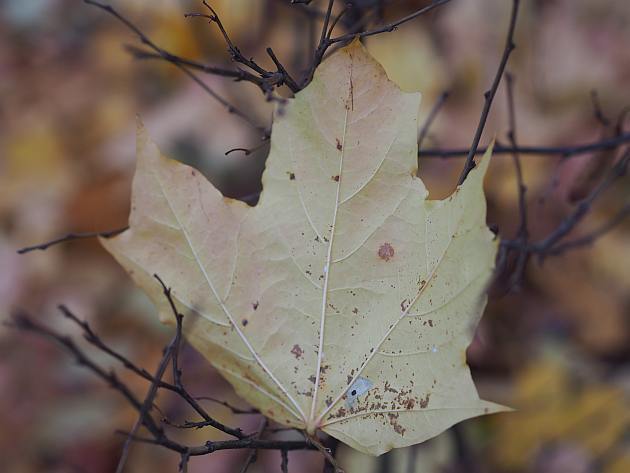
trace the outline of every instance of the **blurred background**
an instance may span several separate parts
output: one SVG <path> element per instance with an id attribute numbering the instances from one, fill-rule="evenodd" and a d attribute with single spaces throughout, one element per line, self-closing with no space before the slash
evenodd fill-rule
<path id="1" fill-rule="evenodd" d="M 138 39 L 111 16 L 78 0 L 0 0 L 0 320 L 19 307 L 59 331 L 80 335 L 55 307 L 62 303 L 90 322 L 109 344 L 152 372 L 172 332 L 158 323 L 152 305 L 94 239 L 67 243 L 21 256 L 15 250 L 75 231 L 107 231 L 126 225 L 135 149 L 135 118 L 138 113 L 165 154 L 198 167 L 226 196 L 256 199 L 267 150 L 258 131 L 227 110 L 171 64 L 133 59 L 123 46 Z M 509 291 L 499 280 L 467 357 L 482 397 L 518 408 L 516 412 L 467 421 L 427 443 L 374 459 L 340 446 L 339 459 L 349 472 L 629 472 L 630 466 L 630 224 L 627 220 L 589 247 L 528 265 L 520 285 Z M 514 53 L 507 68 L 515 76 L 515 105 L 519 145 L 554 146 L 596 141 L 610 132 L 593 113 L 592 91 L 596 91 L 603 112 L 613 123 L 630 103 L 630 4 L 625 0 L 522 0 Z M 13 473 L 50 472 L 113 472 L 125 438 L 114 431 L 131 429 L 137 415 L 121 397 L 80 367 L 60 348 L 41 338 L 0 327 L 0 470 Z M 366 45 L 403 89 L 422 91 L 421 123 L 444 91 L 451 92 L 422 145 L 428 148 L 458 148 L 470 146 L 486 89 L 492 81 L 504 44 L 511 3 L 505 0 L 458 0 L 389 33 L 367 39 Z M 238 48 L 271 68 L 264 49 L 268 45 L 296 76 L 307 65 L 312 41 L 305 8 L 325 9 L 324 0 L 313 0 L 309 7 L 290 5 L 289 0 L 211 0 Z M 110 0 L 164 50 L 212 64 L 229 64 L 229 54 L 216 26 L 199 19 L 185 19 L 183 13 L 204 10 L 197 0 Z M 611 162 L 606 152 L 563 159 L 558 155 L 522 156 L 533 240 L 546 236 L 575 206 L 576 184 L 593 173 L 594 159 Z M 514 238 L 518 227 L 517 183 L 509 154 L 495 157 L 486 183 L 490 223 L 498 225 L 501 237 Z M 203 75 L 205 83 L 263 126 L 269 126 L 272 107 L 254 85 Z M 183 354 L 184 378 L 194 395 L 210 395 L 242 406 L 230 388 L 199 355 L 186 347 Z M 420 157 L 420 175 L 435 198 L 444 198 L 453 191 L 464 160 Z M 630 199 L 630 184 L 626 176 L 608 190 L 573 235 L 580 236 L 612 218 Z M 178 456 L 158 447 L 134 445 L 126 471 L 177 472 Z M 248 451 L 220 452 L 191 460 L 189 471 L 238 471 Z M 500 86 L 481 145 L 495 136 L 505 144 L 508 127 L 506 89 Z M 254 431 L 260 423 L 258 416 L 235 416 L 222 406 L 207 404 L 208 410 L 222 421 Z M 289 471 L 321 472 L 321 455 L 312 452 L 290 453 Z M 386 21 L 401 17 L 428 2 L 395 0 L 383 2 Z M 266 452 L 249 471 L 279 471 L 279 454 Z M 181 420 L 192 415 L 166 395 L 157 402 L 169 415 Z M 186 433 L 191 444 L 221 437 L 211 428 Z M 141 396 L 148 385 L 119 371 Z M 105 367 L 115 366 L 106 356 L 86 348 Z M 258 148 L 250 154 L 225 152 L 235 147 Z"/>

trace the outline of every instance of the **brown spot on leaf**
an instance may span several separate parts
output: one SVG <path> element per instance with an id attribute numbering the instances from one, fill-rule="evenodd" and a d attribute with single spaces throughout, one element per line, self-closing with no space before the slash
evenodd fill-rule
<path id="1" fill-rule="evenodd" d="M 194 170 L 192 170 L 191 173 L 192 176 L 196 176 L 196 171 Z"/>
<path id="2" fill-rule="evenodd" d="M 379 258 L 380 258 L 387 262 L 388 261 L 393 258 L 395 253 L 394 249 L 391 244 L 386 242 L 382 244 L 379 248 L 378 253 Z"/>
<path id="3" fill-rule="evenodd" d="M 388 413 L 389 421 L 393 428 L 395 432 L 402 436 L 403 436 L 406 431 L 406 429 L 401 426 L 398 422 L 399 413 Z"/>
<path id="4" fill-rule="evenodd" d="M 289 172 L 288 175 L 289 175 L 289 179 L 291 180 L 295 180 L 296 177 L 294 173 L 293 172 Z"/>
<path id="5" fill-rule="evenodd" d="M 341 151 L 342 149 L 342 145 L 339 139 L 337 137 L 336 139 L 336 146 L 337 150 Z"/>
<path id="6" fill-rule="evenodd" d="M 259 301 L 255 301 L 252 305 L 254 312 L 259 306 Z"/>
<path id="7" fill-rule="evenodd" d="M 245 326 L 247 326 L 249 322 L 247 319 L 243 319 L 242 321 L 242 325 Z"/>
<path id="8" fill-rule="evenodd" d="M 425 398 L 419 400 L 419 404 L 421 408 L 426 408 L 428 405 L 430 397 L 430 393 L 427 393 L 425 397 Z"/>
<path id="9" fill-rule="evenodd" d="M 339 182 L 340 176 L 338 175 L 333 175 L 335 176 L 331 176 L 331 179 L 336 182 Z"/>
<path id="10" fill-rule="evenodd" d="M 316 377 L 313 375 L 311 375 L 308 379 L 311 383 L 315 384 L 316 380 Z"/>
<path id="11" fill-rule="evenodd" d="M 358 312 L 358 308 L 354 307 L 356 308 L 353 308 L 352 312 L 356 315 L 357 315 L 359 311 Z"/>
<path id="12" fill-rule="evenodd" d="M 301 347 L 297 344 L 295 344 L 291 350 L 291 352 L 296 358 L 297 359 L 301 358 L 303 351 Z"/>

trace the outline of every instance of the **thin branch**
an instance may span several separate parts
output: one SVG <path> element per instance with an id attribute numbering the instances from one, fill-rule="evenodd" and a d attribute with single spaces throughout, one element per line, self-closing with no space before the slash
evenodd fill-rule
<path id="1" fill-rule="evenodd" d="M 208 396 L 199 396 L 194 398 L 197 400 L 204 400 L 219 404 L 227 408 L 234 414 L 241 414 L 246 415 L 261 414 L 257 409 L 243 409 L 236 407 L 225 401 L 219 400 L 215 398 Z"/>
<path id="2" fill-rule="evenodd" d="M 182 473 L 187 473 L 189 460 L 190 458 L 190 454 L 187 450 L 186 452 L 180 454 L 179 472 Z"/>
<path id="3" fill-rule="evenodd" d="M 420 150 L 425 139 L 431 126 L 437 115 L 448 98 L 450 93 L 449 91 L 443 91 L 440 95 L 431 109 L 425 121 L 420 130 L 418 137 L 418 156 L 420 156 Z"/>
<path id="4" fill-rule="evenodd" d="M 473 141 L 458 181 L 458 185 L 462 184 L 470 171 L 474 168 L 474 163 L 473 159 L 476 153 L 489 113 L 494 98 L 511 52 L 515 49 L 514 36 L 520 0 L 513 0 L 511 16 L 506 41 L 502 57 L 491 87 L 484 95 L 485 101 Z"/>
<path id="5" fill-rule="evenodd" d="M 132 440 L 161 446 L 180 454 L 181 460 L 180 469 L 185 469 L 190 457 L 210 454 L 220 450 L 245 449 L 283 450 L 287 451 L 296 450 L 312 450 L 316 448 L 311 441 L 262 440 L 244 436 L 235 440 L 211 441 L 199 446 L 187 446 L 170 439 L 163 430 L 155 421 L 149 412 L 147 399 L 151 396 L 146 397 L 144 402 L 140 401 L 126 385 L 120 381 L 114 372 L 109 372 L 95 363 L 68 337 L 58 333 L 32 320 L 23 313 L 15 313 L 11 322 L 4 324 L 10 327 L 35 334 L 52 340 L 59 344 L 72 354 L 78 364 L 87 368 L 111 387 L 117 391 L 140 413 L 145 413 L 141 418 L 151 437 L 142 437 L 132 432 L 124 434 Z M 156 377 L 153 386 L 162 387 L 164 383 Z M 147 373 L 142 369 L 137 369 L 137 373 Z M 240 432 L 239 428 L 231 430 L 236 431 Z"/>
<path id="6" fill-rule="evenodd" d="M 326 51 L 330 45 L 330 40 L 327 36 L 328 31 L 328 27 L 332 13 L 332 9 L 334 4 L 334 0 L 329 0 L 322 28 L 320 34 L 320 38 L 317 47 L 313 53 L 313 57 L 307 73 L 302 82 L 301 87 L 304 88 L 312 79 L 315 71 L 321 62 Z"/>
<path id="7" fill-rule="evenodd" d="M 188 13 L 184 15 L 187 18 L 195 17 L 208 19 L 210 23 L 215 23 L 219 29 L 228 47 L 228 51 L 234 61 L 242 64 L 264 77 L 273 74 L 269 71 L 268 71 L 257 64 L 253 59 L 245 57 L 241 52 L 239 48 L 234 45 L 223 24 L 215 10 L 205 1 L 205 0 L 201 3 L 210 11 L 210 14 L 196 13 Z"/>
<path id="8" fill-rule="evenodd" d="M 431 4 L 412 13 L 396 21 L 387 24 L 372 30 L 366 31 L 359 33 L 350 33 L 330 39 L 331 44 L 348 41 L 356 37 L 362 38 L 375 35 L 386 32 L 391 32 L 397 29 L 401 25 L 429 12 L 430 11 L 449 2 L 451 0 L 434 0 Z"/>
<path id="9" fill-rule="evenodd" d="M 288 466 L 289 461 L 288 458 L 288 451 L 284 449 L 280 451 L 281 455 L 281 472 L 284 473 L 289 473 Z"/>
<path id="10" fill-rule="evenodd" d="M 630 216 L 630 203 L 627 203 L 622 209 L 618 211 L 612 219 L 586 235 L 557 245 L 548 252 L 549 255 L 560 255 L 570 250 L 582 248 L 590 246 L 594 244 L 596 240 L 608 233 Z"/>
<path id="11" fill-rule="evenodd" d="M 111 238 L 127 230 L 130 227 L 126 227 L 100 232 L 69 233 L 62 237 L 39 244 L 22 248 L 16 251 L 19 254 L 24 254 L 32 251 L 39 250 L 44 251 L 50 247 L 64 242 L 83 239 L 87 239 L 96 237 Z"/>
<path id="12" fill-rule="evenodd" d="M 593 114 L 595 119 L 605 128 L 609 127 L 611 124 L 610 120 L 608 119 L 602 109 L 598 94 L 596 90 L 591 90 L 590 96 L 593 109 Z"/>
<path id="13" fill-rule="evenodd" d="M 527 191 L 527 187 L 525 186 L 519 153 L 516 150 L 512 155 L 516 175 L 519 213 L 519 225 L 516 238 L 526 248 L 528 244 L 528 215 L 526 195 Z M 508 112 L 508 120 L 509 124 L 508 137 L 511 145 L 515 150 L 517 146 L 516 117 L 514 102 L 514 78 L 510 73 L 506 73 L 506 85 Z M 517 286 L 520 282 L 529 258 L 529 251 L 520 251 L 517 257 L 516 266 L 511 278 L 511 287 Z"/>
<path id="14" fill-rule="evenodd" d="M 179 350 L 179 344 L 182 334 L 182 320 L 183 316 L 178 312 L 171 296 L 171 291 L 164 283 L 156 273 L 154 276 L 162 286 L 163 291 L 170 304 L 177 323 L 177 327 L 175 335 L 164 351 L 164 354 L 153 376 L 153 380 L 145 397 L 137 419 L 125 441 L 120 459 L 116 468 L 116 473 L 123 473 L 126 464 L 129 457 L 129 451 L 133 437 L 137 433 L 140 426 L 144 424 L 144 420 L 153 406 L 153 402 L 158 393 L 159 384 L 176 352 Z M 178 379 L 176 366 L 176 361 L 172 361 L 176 371 L 174 375 L 176 382 Z"/>
<path id="15" fill-rule="evenodd" d="M 622 145 L 630 142 L 630 133 L 624 133 L 615 137 L 596 141 L 589 143 L 578 145 L 546 146 L 520 146 L 516 148 L 509 146 L 505 146 L 497 143 L 493 150 L 493 155 L 513 154 L 515 151 L 521 155 L 560 155 L 567 158 L 596 151 L 614 149 Z M 472 150 L 468 148 L 452 149 L 440 149 L 430 148 L 421 151 L 422 157 L 441 158 L 460 158 L 469 155 Z M 475 155 L 484 154 L 488 148 L 484 147 L 479 147 L 474 150 Z"/>
<path id="16" fill-rule="evenodd" d="M 144 369 L 137 366 L 127 358 L 106 345 L 91 328 L 87 322 L 81 320 L 66 307 L 62 305 L 59 308 L 65 317 L 77 324 L 83 331 L 83 337 L 89 343 L 118 361 L 127 369 L 144 379 L 152 383 L 156 382 L 155 378 L 148 372 Z M 210 426 L 227 434 L 238 438 L 246 437 L 240 429 L 233 429 L 223 424 L 212 418 L 186 390 L 182 385 L 174 385 L 162 380 L 158 380 L 158 387 L 171 391 L 178 395 L 188 403 L 204 420 L 205 425 Z"/>
<path id="17" fill-rule="evenodd" d="M 585 237 L 587 241 L 582 243 L 580 238 L 577 244 L 568 242 L 564 244 L 559 242 L 567 235 L 582 221 L 598 197 L 611 186 L 616 179 L 626 174 L 630 159 L 630 150 L 627 150 L 605 177 L 591 192 L 588 196 L 577 205 L 573 212 L 569 215 L 545 238 L 524 248 L 520 242 L 511 240 L 502 240 L 501 245 L 507 249 L 514 249 L 537 254 L 540 262 L 546 257 L 564 252 L 570 248 L 583 246 L 592 243 L 596 237 L 608 231 L 620 223 L 629 213 L 625 206 L 612 220 L 597 231 Z"/>
<path id="18" fill-rule="evenodd" d="M 597 186 L 593 190 L 588 197 L 579 203 L 574 211 L 558 226 L 556 230 L 534 246 L 534 250 L 542 256 L 564 237 L 570 233 L 573 229 L 586 215 L 593 203 L 605 190 L 609 188 L 613 181 L 626 173 L 628 165 L 630 162 L 630 150 L 628 150 L 617 162 L 603 181 Z"/>
<path id="19" fill-rule="evenodd" d="M 251 82 L 260 87 L 262 86 L 263 81 L 260 77 L 241 69 L 229 69 L 221 68 L 217 66 L 204 64 L 197 61 L 175 55 L 163 50 L 162 54 L 143 49 L 133 45 L 125 45 L 125 49 L 136 59 L 143 60 L 163 60 L 191 68 L 201 72 L 224 77 L 232 78 L 237 81 L 246 81 Z"/>
<path id="20" fill-rule="evenodd" d="M 283 81 L 291 91 L 295 93 L 301 90 L 299 86 L 276 56 L 272 48 L 268 47 L 266 51 L 276 66 L 278 71 L 283 77 Z"/>
<path id="21" fill-rule="evenodd" d="M 343 469 L 339 465 L 334 456 L 332 451 L 324 445 L 314 436 L 307 436 L 305 433 L 305 438 L 318 450 L 323 454 L 325 458 L 329 465 L 333 467 L 335 473 L 345 473 Z"/>
<path id="22" fill-rule="evenodd" d="M 83 0 L 86 4 L 94 6 L 106 12 L 115 18 L 130 30 L 137 35 L 141 42 L 153 50 L 165 60 L 176 66 L 198 84 L 207 93 L 226 108 L 228 112 L 237 115 L 250 125 L 264 134 L 266 133 L 266 128 L 256 124 L 243 112 L 214 91 L 190 70 L 188 66 L 178 61 L 174 61 L 175 56 L 169 53 L 158 46 L 133 23 L 110 5 L 94 0 Z"/>
<path id="23" fill-rule="evenodd" d="M 258 452 L 256 449 L 252 449 L 248 454 L 246 460 L 240 469 L 240 473 L 246 473 L 250 466 L 256 462 L 258 458 Z M 265 418 L 263 418 L 258 429 L 256 435 L 252 438 L 260 439 L 264 433 L 267 428 L 268 424 L 268 420 Z"/>

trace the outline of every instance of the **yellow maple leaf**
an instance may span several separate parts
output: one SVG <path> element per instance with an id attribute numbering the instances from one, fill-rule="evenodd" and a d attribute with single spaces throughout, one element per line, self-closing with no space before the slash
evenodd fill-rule
<path id="1" fill-rule="evenodd" d="M 152 275 L 157 273 L 170 287 L 184 318 L 184 333 L 246 400 L 278 423 L 315 433 L 319 429 L 358 449 L 374 455 L 426 440 L 463 419 L 504 409 L 479 398 L 465 360 L 465 351 L 486 301 L 485 290 L 493 270 L 497 242 L 485 223 L 486 206 L 481 183 L 490 159 L 488 155 L 451 197 L 441 201 L 427 201 L 427 190 L 416 174 L 418 93 L 402 93 L 357 41 L 333 55 L 320 66 L 312 82 L 276 114 L 260 203 L 255 208 L 224 197 L 196 170 L 162 156 L 141 125 L 138 129 L 138 162 L 133 190 L 130 230 L 103 243 L 159 307 L 163 321 L 173 320 L 168 305 Z"/>

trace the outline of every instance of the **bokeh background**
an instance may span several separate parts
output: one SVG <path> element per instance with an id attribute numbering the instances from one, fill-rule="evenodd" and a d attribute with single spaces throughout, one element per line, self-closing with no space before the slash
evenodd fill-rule
<path id="1" fill-rule="evenodd" d="M 152 305 L 95 240 L 82 240 L 19 256 L 16 249 L 75 231 L 106 230 L 125 226 L 134 161 L 134 121 L 137 113 L 166 154 L 197 167 L 229 197 L 243 197 L 258 193 L 267 149 L 263 147 L 248 155 L 224 152 L 235 147 L 257 148 L 260 134 L 226 110 L 172 66 L 162 62 L 133 60 L 122 45 L 137 43 L 133 35 L 110 16 L 77 0 L 4 0 L 0 2 L 0 319 L 20 307 L 57 330 L 78 335 L 55 307 L 62 302 L 91 323 L 108 343 L 152 372 L 171 333 L 157 322 Z M 468 356 L 482 396 L 517 408 L 517 412 L 469 421 L 421 446 L 400 450 L 377 461 L 342 447 L 338 458 L 352 472 L 590 472 L 623 473 L 630 469 L 630 228 L 626 221 L 591 247 L 529 265 L 520 287 L 513 290 L 495 289 Z M 614 120 L 630 102 L 630 4 L 624 0 L 524 0 L 516 33 L 517 48 L 507 68 L 514 74 L 519 144 L 556 145 L 596 141 L 606 132 L 594 116 L 590 92 L 596 89 L 604 113 Z M 0 470 L 13 473 L 56 472 L 112 472 L 115 468 L 124 438 L 114 432 L 132 428 L 136 413 L 119 397 L 48 341 L 0 327 Z M 403 89 L 423 92 L 422 120 L 443 91 L 451 91 L 423 146 L 430 147 L 467 147 L 473 136 L 485 90 L 490 83 L 502 51 L 511 2 L 504 0 L 459 0 L 388 34 L 368 39 L 367 46 Z M 266 63 L 264 48 L 269 45 L 294 73 L 307 63 L 308 21 L 288 0 L 215 0 L 211 1 L 241 51 Z M 229 57 L 215 26 L 182 17 L 185 12 L 202 10 L 198 1 L 156 0 L 111 1 L 164 49 L 209 63 L 228 63 Z M 578 181 L 602 155 L 586 155 L 566 160 L 543 155 L 523 157 L 533 238 L 544 236 L 575 207 L 569 197 Z M 512 160 L 505 154 L 494 159 L 487 182 L 490 222 L 498 225 L 502 236 L 513 237 L 518 226 L 516 185 Z M 254 86 L 204 75 L 204 81 L 263 125 L 270 123 L 271 107 Z M 184 349 L 185 379 L 194 395 L 209 395 L 240 404 L 231 389 L 195 352 Z M 463 160 L 420 158 L 420 174 L 435 199 L 453 191 Z M 622 179 L 604 195 L 575 234 L 583 234 L 611 218 L 630 198 L 629 178 Z M 126 471 L 177 472 L 178 457 L 158 447 L 135 445 Z M 190 471 L 238 471 L 247 452 L 223 452 L 191 460 Z M 505 88 L 501 85 L 481 144 L 495 135 L 505 143 L 508 126 Z M 206 406 L 221 420 L 253 431 L 261 422 L 256 416 L 235 416 L 221 406 Z M 291 453 L 289 471 L 322 471 L 319 454 Z M 387 1 L 387 18 L 394 19 L 423 5 L 422 1 Z M 279 471 L 279 455 L 266 452 L 249 471 Z M 157 399 L 164 411 L 181 420 L 191 416 L 165 395 Z M 221 437 L 209 428 L 187 433 L 192 444 Z M 125 380 L 140 394 L 148 387 L 120 371 Z M 89 351 L 103 366 L 115 366 L 106 356 Z M 323 9 L 325 1 L 314 0 L 311 5 Z"/>

